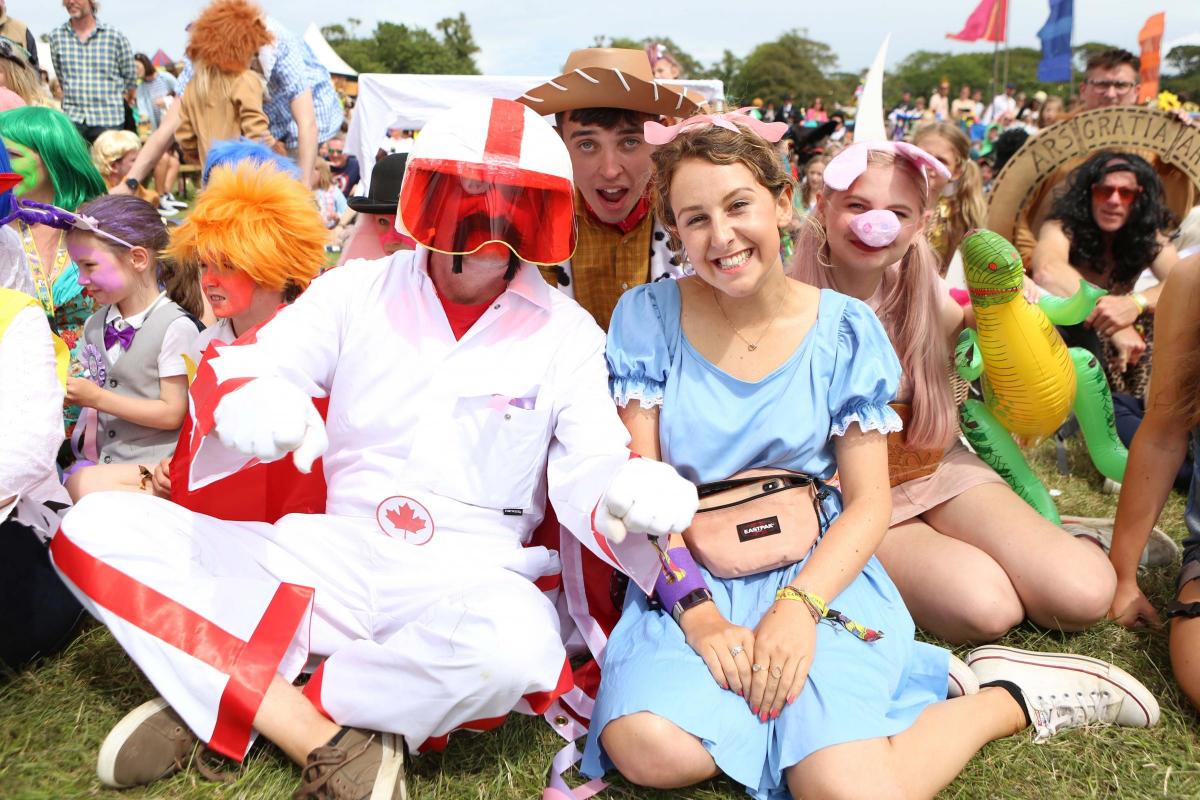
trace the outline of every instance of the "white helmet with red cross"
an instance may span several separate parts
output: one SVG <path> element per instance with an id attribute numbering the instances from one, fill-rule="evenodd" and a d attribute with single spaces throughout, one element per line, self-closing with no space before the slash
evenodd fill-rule
<path id="1" fill-rule="evenodd" d="M 572 257 L 576 241 L 571 161 L 566 147 L 552 127 L 532 109 L 514 101 L 488 98 L 469 101 L 437 115 L 421 131 L 409 156 L 399 200 L 397 228 L 430 250 L 457 256 L 472 253 L 491 243 L 503 244 L 523 261 L 544 265 L 558 264 Z"/>

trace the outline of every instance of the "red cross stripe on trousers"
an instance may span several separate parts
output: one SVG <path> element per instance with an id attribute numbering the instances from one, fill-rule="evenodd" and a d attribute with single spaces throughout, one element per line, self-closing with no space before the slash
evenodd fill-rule
<path id="1" fill-rule="evenodd" d="M 186 607 L 90 555 L 71 540 L 60 528 L 49 547 L 55 564 L 76 587 L 103 608 L 154 637 L 230 676 L 220 700 L 215 726 L 207 746 L 225 756 L 241 762 L 249 744 L 254 717 L 294 635 L 305 620 L 315 591 L 309 587 L 281 582 L 250 639 L 244 641 Z"/>

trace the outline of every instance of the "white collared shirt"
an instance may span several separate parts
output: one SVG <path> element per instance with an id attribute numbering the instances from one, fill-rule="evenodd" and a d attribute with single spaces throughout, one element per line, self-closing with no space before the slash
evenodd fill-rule
<path id="1" fill-rule="evenodd" d="M 179 317 L 166 328 L 158 357 L 158 372 L 160 379 L 188 374 L 183 359 L 183 355 L 192 351 L 194 342 L 198 334 L 196 323 L 187 317 Z M 168 300 L 165 292 L 161 292 L 153 302 L 144 310 L 127 318 L 123 317 L 115 303 L 109 306 L 105 318 L 105 324 L 113 324 L 118 331 L 128 328 L 140 329 L 146 319 L 154 309 Z M 109 364 L 116 364 L 125 351 L 118 341 L 106 350 Z"/>
<path id="2" fill-rule="evenodd" d="M 508 551 L 526 540 L 542 518 L 548 490 L 560 522 L 582 540 L 593 535 L 590 516 L 615 473 L 628 458 L 629 437 L 609 396 L 603 334 L 587 311 L 546 284 L 534 266 L 523 263 L 506 290 L 460 340 L 455 339 L 427 271 L 428 251 L 419 248 L 374 261 L 352 261 L 321 276 L 291 305 L 283 309 L 258 332 L 256 343 L 221 348 L 208 360 L 219 382 L 238 377 L 277 376 L 315 397 L 330 397 L 326 426 L 330 444 L 323 461 L 328 487 L 327 514 L 375 519 L 389 497 L 412 498 L 429 512 L 437 532 L 426 546 Z M 228 475 L 247 462 L 247 457 L 225 448 L 214 435 L 205 438 L 192 465 L 192 489 Z"/>

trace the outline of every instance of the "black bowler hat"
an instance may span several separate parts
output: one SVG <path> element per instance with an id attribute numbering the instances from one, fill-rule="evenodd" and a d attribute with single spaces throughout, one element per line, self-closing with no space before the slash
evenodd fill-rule
<path id="1" fill-rule="evenodd" d="M 348 205 L 356 212 L 374 214 L 396 214 L 402 182 L 408 155 L 404 153 L 395 153 L 386 156 L 375 163 L 372 171 L 368 195 L 348 198 Z"/>

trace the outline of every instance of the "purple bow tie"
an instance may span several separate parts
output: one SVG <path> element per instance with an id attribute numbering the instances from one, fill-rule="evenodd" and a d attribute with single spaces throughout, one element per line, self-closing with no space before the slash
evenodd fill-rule
<path id="1" fill-rule="evenodd" d="M 104 341 L 106 350 L 111 349 L 115 343 L 120 342 L 122 350 L 128 350 L 138 329 L 132 327 L 128 327 L 118 330 L 112 322 L 106 324 L 104 332 Z"/>

